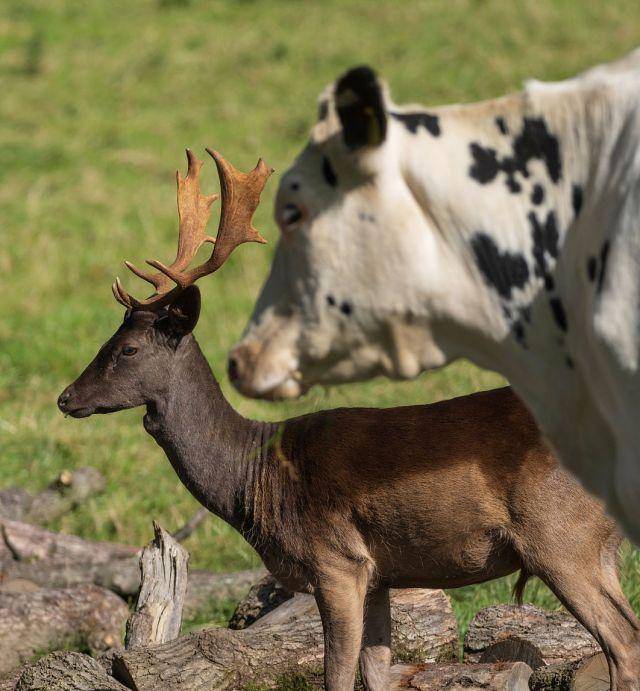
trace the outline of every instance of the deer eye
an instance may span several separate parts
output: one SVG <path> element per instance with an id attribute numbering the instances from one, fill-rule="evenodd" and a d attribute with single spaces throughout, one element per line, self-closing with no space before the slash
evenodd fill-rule
<path id="1" fill-rule="evenodd" d="M 126 356 L 132 356 L 136 354 L 138 349 L 136 347 L 128 345 L 125 345 L 122 349 L 122 354 Z"/>

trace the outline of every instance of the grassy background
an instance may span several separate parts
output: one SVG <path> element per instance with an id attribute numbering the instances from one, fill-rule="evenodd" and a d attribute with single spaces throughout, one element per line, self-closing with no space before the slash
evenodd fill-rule
<path id="1" fill-rule="evenodd" d="M 525 78 L 558 79 L 598 62 L 619 56 L 640 42 L 640 4 L 635 0 L 613 0 L 607 3 L 566 0 L 418 0 L 398 2 L 243 0 L 97 0 L 81 3 L 65 0 L 3 0 L 0 10 L 0 282 L 0 487 L 15 482 L 35 491 L 61 470 L 91 463 L 108 475 L 109 490 L 54 526 L 86 537 L 144 543 L 150 538 L 152 517 L 173 530 L 197 508 L 152 440 L 142 431 L 140 410 L 81 421 L 64 420 L 54 407 L 57 394 L 71 381 L 118 324 L 122 313 L 108 289 L 125 256 L 139 264 L 145 257 L 172 258 L 175 244 L 176 217 L 173 170 L 184 167 L 184 148 L 216 147 L 241 168 L 248 169 L 260 154 L 281 173 L 301 147 L 315 115 L 315 99 L 322 87 L 351 65 L 368 61 L 390 80 L 396 100 L 435 103 L 489 98 L 518 88 Z M 204 312 L 197 336 L 232 402 L 246 415 L 272 419 L 337 405 L 426 402 L 500 384 L 500 378 L 462 362 L 404 385 L 381 381 L 326 390 L 314 388 L 303 401 L 277 405 L 244 400 L 232 391 L 224 375 L 225 352 L 240 334 L 268 266 L 277 235 L 270 213 L 278 176 L 268 185 L 256 224 L 270 241 L 270 247 L 245 246 L 215 279 L 204 283 Z M 256 557 L 237 535 L 219 521 L 210 521 L 187 542 L 195 565 L 224 570 L 256 565 Z M 453 592 L 462 625 L 481 605 L 509 599 L 508 580 Z M 625 589 L 640 609 L 635 552 L 627 551 L 624 563 Z M 528 587 L 527 598 L 553 607 L 551 595 L 539 584 Z M 212 163 L 206 167 L 205 186 L 215 186 Z"/>

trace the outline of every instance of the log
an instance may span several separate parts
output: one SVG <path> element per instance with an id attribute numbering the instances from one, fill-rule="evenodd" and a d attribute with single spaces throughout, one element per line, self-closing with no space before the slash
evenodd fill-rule
<path id="1" fill-rule="evenodd" d="M 412 690 L 419 691 L 440 691 L 447 688 L 452 691 L 472 689 L 498 691 L 529 691 L 528 681 L 533 671 L 523 662 L 509 662 L 505 663 L 466 664 L 460 663 L 414 665 L 402 664 L 392 666 L 390 691 Z"/>
<path id="2" fill-rule="evenodd" d="M 597 653 L 580 660 L 543 667 L 535 671 L 530 680 L 530 690 L 537 691 L 609 691 L 610 687 L 609 671 L 606 659 L 603 653 Z"/>
<path id="3" fill-rule="evenodd" d="M 97 469 L 90 467 L 84 467 L 72 472 L 64 471 L 44 490 L 34 496 L 22 489 L 13 487 L 0 491 L 0 517 L 13 520 L 31 523 L 47 523 L 70 511 L 87 499 L 95 494 L 103 491 L 106 486 L 106 479 Z"/>
<path id="4" fill-rule="evenodd" d="M 48 531 L 43 528 L 16 521 L 0 520 L 0 591 L 4 582 L 18 579 L 31 581 L 41 586 L 63 588 L 85 583 L 92 583 L 108 589 L 125 598 L 134 597 L 140 588 L 139 548 L 133 546 L 107 542 L 94 542 L 70 535 Z M 256 581 L 267 573 L 264 567 L 237 572 L 217 574 L 202 570 L 195 570 L 190 573 L 184 612 L 184 619 L 194 619 L 201 611 L 209 609 L 211 602 L 241 599 Z"/>
<path id="5" fill-rule="evenodd" d="M 125 644 L 126 649 L 170 641 L 178 637 L 182 621 L 183 606 L 186 594 L 189 553 L 168 533 L 154 521 L 154 529 L 155 537 L 143 551 L 140 558 L 141 586 L 134 612 L 127 621 Z"/>
<path id="6" fill-rule="evenodd" d="M 68 589 L 50 589 L 42 588 L 34 592 L 24 592 L 0 593 L 0 674 L 6 673 L 19 666 L 36 654 L 71 646 L 88 648 L 93 654 L 119 644 L 128 613 L 127 605 L 114 593 L 93 585 L 83 585 Z"/>
<path id="7" fill-rule="evenodd" d="M 108 675 L 97 661 L 86 655 L 75 652 L 57 651 L 42 658 L 36 663 L 23 670 L 15 687 L 15 691 L 131 691 Z"/>
<path id="8" fill-rule="evenodd" d="M 139 691 L 145 691 L 162 687 L 164 691 L 187 689 L 194 691 L 209 689 L 236 689 L 253 682 L 264 684 L 291 673 L 317 680 L 323 665 L 323 639 L 322 628 L 313 597 L 307 595 L 296 595 L 246 629 L 237 631 L 224 628 L 209 628 L 194 632 L 167 643 L 128 651 L 116 650 L 109 657 L 111 674 L 124 684 Z M 429 660 L 452 659 L 457 647 L 457 624 L 447 597 L 443 592 L 413 589 L 392 592 L 393 645 L 396 657 Z"/>
<path id="9" fill-rule="evenodd" d="M 116 559 L 140 555 L 140 549 L 132 546 L 108 542 L 98 542 L 86 540 L 79 537 L 62 533 L 52 532 L 40 527 L 21 522 L 3 519 L 0 523 L 3 541 L 15 560 L 35 560 L 52 559 L 60 561 L 81 562 L 104 564 Z"/>
<path id="10" fill-rule="evenodd" d="M 274 610 L 284 602 L 292 598 L 294 594 L 286 589 L 276 580 L 274 576 L 268 573 L 251 587 L 248 593 L 238 604 L 228 624 L 229 628 L 236 630 L 245 629 L 263 616 Z"/>
<path id="11" fill-rule="evenodd" d="M 477 662 L 488 647 L 495 643 L 510 637 L 517 637 L 534 645 L 541 653 L 544 663 L 548 665 L 577 660 L 601 650 L 594 639 L 569 613 L 558 611 L 549 612 L 527 604 L 522 606 L 512 605 L 499 605 L 486 608 L 480 611 L 470 623 L 464 643 L 464 660 L 470 662 Z"/>

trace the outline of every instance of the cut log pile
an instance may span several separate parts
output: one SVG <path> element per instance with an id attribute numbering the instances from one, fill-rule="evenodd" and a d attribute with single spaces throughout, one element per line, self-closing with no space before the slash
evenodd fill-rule
<path id="1" fill-rule="evenodd" d="M 173 536 L 154 523 L 155 538 L 143 551 L 134 546 L 88 541 L 78 537 L 48 531 L 36 524 L 59 516 L 104 487 L 104 480 L 93 470 L 86 469 L 62 475 L 36 498 L 18 489 L 0 491 L 0 691 L 192 690 L 259 688 L 322 688 L 323 635 L 314 597 L 289 592 L 262 568 L 228 575 L 188 569 L 189 554 L 178 541 L 188 536 L 207 515 L 201 511 Z M 446 593 L 438 590 L 409 589 L 392 591 L 393 650 L 392 689 L 427 691 L 444 689 L 548 690 L 609 689 L 606 661 L 592 638 L 569 614 L 545 611 L 531 606 L 498 605 L 481 610 L 471 623 L 464 641 L 462 661 L 458 661 L 459 644 L 456 619 Z M 239 601 L 228 627 L 209 626 L 181 635 L 181 622 L 211 610 L 212 602 Z M 131 615 L 127 602 L 138 596 Z"/>

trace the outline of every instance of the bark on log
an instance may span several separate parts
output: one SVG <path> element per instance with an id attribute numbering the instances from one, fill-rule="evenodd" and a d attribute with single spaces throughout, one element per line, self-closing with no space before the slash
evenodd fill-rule
<path id="1" fill-rule="evenodd" d="M 131 691 L 108 675 L 98 662 L 90 657 L 81 653 L 58 651 L 44 657 L 34 664 L 25 669 L 20 676 L 14 691 Z"/>
<path id="2" fill-rule="evenodd" d="M 93 585 L 84 585 L 69 589 L 40 589 L 34 592 L 20 593 L 0 593 L 0 673 L 6 673 L 22 664 L 36 654 L 72 645 L 85 647 L 95 653 L 119 644 L 128 612 L 126 604 L 117 596 L 111 592 Z"/>
<path id="3" fill-rule="evenodd" d="M 187 585 L 187 574 L 189 554 L 173 537 L 154 521 L 155 537 L 143 551 L 140 558 L 141 586 L 137 601 L 135 612 L 128 618 L 125 647 L 129 649 L 170 641 L 178 637 L 182 621 L 182 614 Z"/>
<path id="4" fill-rule="evenodd" d="M 608 667 L 604 653 L 597 653 L 582 659 L 571 662 L 543 667 L 535 671 L 530 680 L 530 690 L 537 691 L 609 691 L 610 683 Z"/>
<path id="5" fill-rule="evenodd" d="M 46 523 L 70 511 L 91 496 L 104 490 L 106 483 L 104 476 L 96 469 L 91 467 L 85 467 L 72 472 L 64 471 L 43 491 L 33 496 L 21 488 L 10 488 L 0 491 L 0 517 L 13 520 L 34 523 Z"/>
<path id="6" fill-rule="evenodd" d="M 241 632 L 222 628 L 211 628 L 192 633 L 165 644 L 128 651 L 115 651 L 110 657 L 112 675 L 126 685 L 141 691 L 157 689 L 161 678 L 163 690 L 189 689 L 195 691 L 212 689 L 236 689 L 250 682 L 266 683 L 286 674 L 309 675 L 315 679 L 322 670 L 323 644 L 322 628 L 313 597 L 307 595 L 297 595 Z M 442 591 L 415 590 L 395 591 L 392 595 L 393 644 L 396 657 L 421 661 L 451 659 L 457 649 L 457 624 L 447 597 Z"/>
<path id="7" fill-rule="evenodd" d="M 530 605 L 498 605 L 483 609 L 476 615 L 470 624 L 464 643 L 464 660 L 470 662 L 477 662 L 485 650 L 491 645 L 506 638 L 514 636 L 532 643 L 540 650 L 545 664 L 553 664 L 577 660 L 601 650 L 594 639 L 570 614 L 561 611 L 549 612 Z"/>
<path id="8" fill-rule="evenodd" d="M 284 602 L 292 598 L 294 594 L 280 585 L 272 574 L 268 573 L 254 584 L 246 595 L 238 604 L 228 624 L 229 628 L 236 630 L 245 629 L 263 616 L 274 610 Z"/>
<path id="9" fill-rule="evenodd" d="M 419 691 L 440 691 L 445 688 L 449 691 L 465 691 L 477 689 L 496 691 L 529 691 L 528 682 L 532 672 L 531 668 L 523 662 L 511 662 L 507 663 L 468 664 L 458 663 L 417 665 L 403 664 L 392 666 L 390 691 L 412 690 Z"/>

